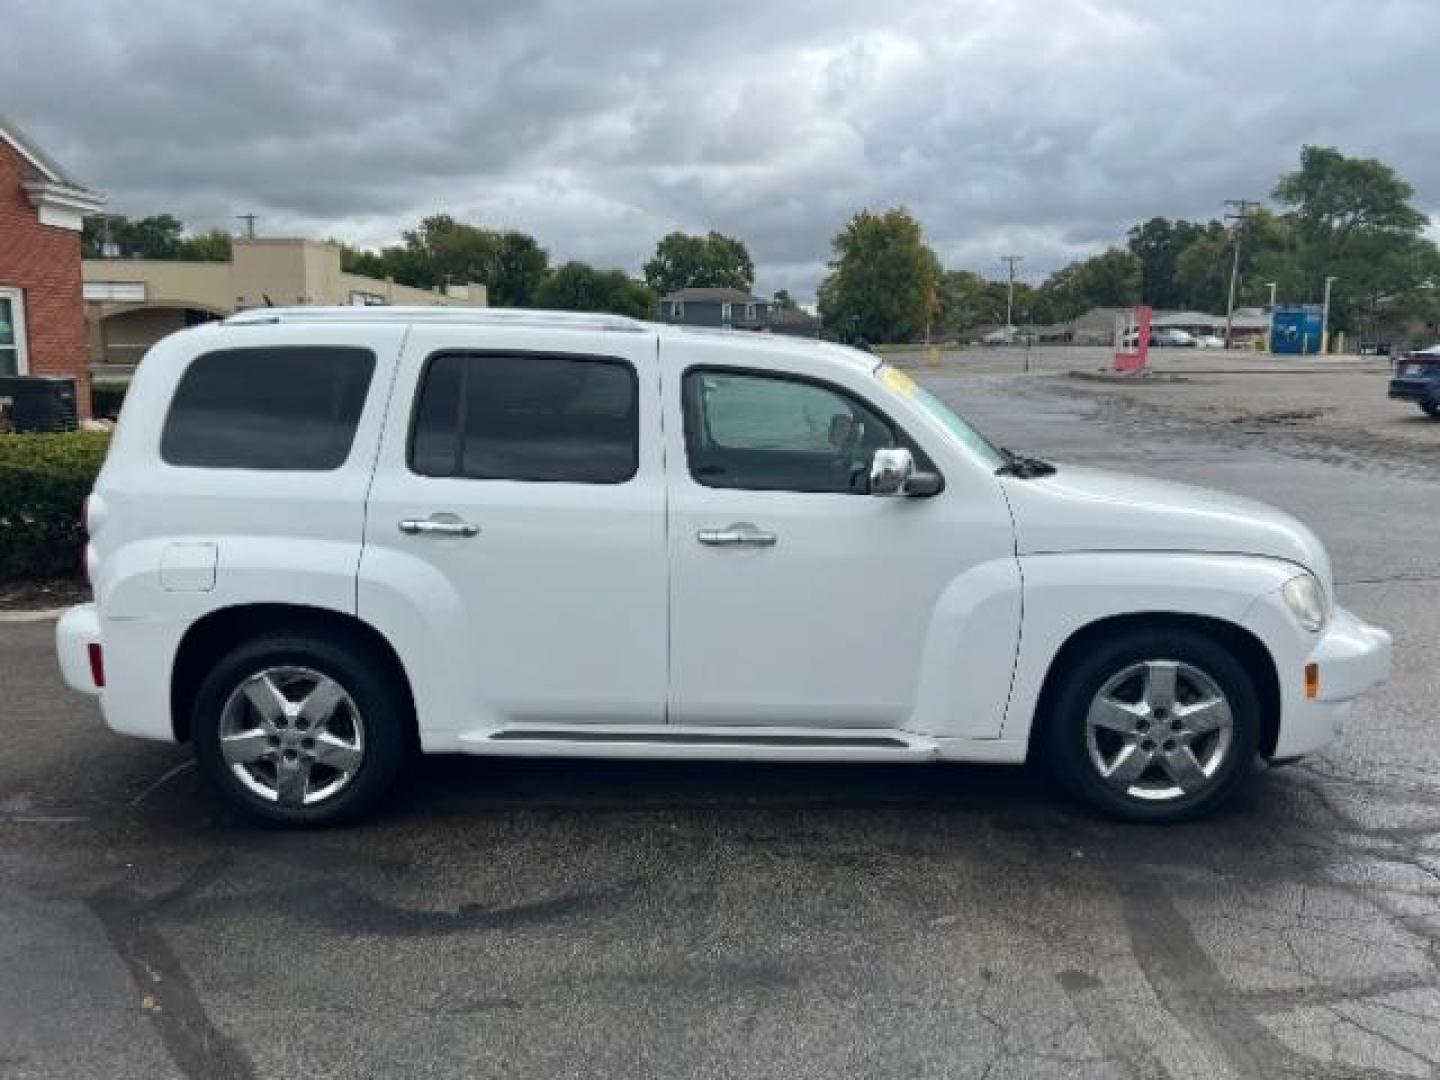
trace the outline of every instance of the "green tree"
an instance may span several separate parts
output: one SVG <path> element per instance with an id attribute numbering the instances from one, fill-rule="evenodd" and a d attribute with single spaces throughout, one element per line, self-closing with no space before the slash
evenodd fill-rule
<path id="1" fill-rule="evenodd" d="M 196 261 L 223 262 L 230 261 L 232 254 L 232 238 L 230 233 L 220 229 L 213 229 L 197 235 L 184 237 L 180 242 L 177 257 L 183 260 Z"/>
<path id="2" fill-rule="evenodd" d="M 142 218 L 134 219 L 121 215 L 102 215 L 86 219 L 82 233 L 82 249 L 87 257 L 102 257 L 106 233 L 120 258 L 173 259 L 179 256 L 183 232 L 183 223 L 169 213 Z"/>
<path id="3" fill-rule="evenodd" d="M 659 241 L 654 255 L 643 267 L 645 282 L 660 296 L 684 287 L 722 287 L 749 291 L 754 282 L 754 264 L 743 241 L 712 231 L 703 236 L 672 232 Z"/>
<path id="4" fill-rule="evenodd" d="M 920 224 L 904 207 L 896 207 L 879 214 L 865 209 L 854 216 L 833 240 L 833 257 L 819 291 L 819 308 L 824 325 L 845 341 L 894 342 L 911 340 L 922 334 L 938 303 L 936 287 L 942 272 L 936 255 L 924 242 Z"/>
<path id="5" fill-rule="evenodd" d="M 1225 311 L 1233 247 L 1231 233 L 1219 221 L 1210 221 L 1203 230 L 1178 256 L 1176 264 L 1176 282 L 1179 287 L 1178 307 L 1215 313 Z"/>
<path id="6" fill-rule="evenodd" d="M 580 261 L 569 261 L 550 273 L 538 286 L 534 299 L 536 307 L 560 310 L 606 312 L 644 319 L 654 319 L 659 303 L 654 291 L 644 283 L 630 278 L 621 270 L 602 271 Z"/>
<path id="7" fill-rule="evenodd" d="M 787 289 L 781 288 L 774 293 L 772 300 L 772 308 L 777 311 L 782 310 L 797 310 L 799 306 Z"/>
<path id="8" fill-rule="evenodd" d="M 1236 296 L 1237 306 L 1261 306 L 1269 303 L 1269 283 L 1275 283 L 1277 302 L 1305 298 L 1307 291 L 1303 274 L 1296 257 L 1296 240 L 1293 221 L 1288 215 L 1279 215 L 1263 209 L 1253 212 L 1244 224 L 1239 275 Z M 1224 311 L 1223 303 L 1214 310 Z M 1233 262 L 1233 248 L 1228 256 Z"/>
<path id="9" fill-rule="evenodd" d="M 956 335 L 968 329 L 993 321 L 993 304 L 987 290 L 988 284 L 982 276 L 966 269 L 941 272 L 936 284 L 936 311 L 934 320 L 936 332 L 943 336 Z"/>
<path id="10" fill-rule="evenodd" d="M 1335 148 L 1304 146 L 1298 170 L 1281 178 L 1273 193 L 1293 227 L 1295 262 L 1301 284 L 1301 298 L 1318 298 L 1326 276 L 1338 277 L 1332 312 L 1332 323 L 1341 327 L 1360 314 L 1376 315 L 1382 305 L 1422 303 L 1438 275 L 1436 246 L 1423 236 L 1428 218 L 1411 205 L 1415 189 L 1386 164 L 1371 158 L 1348 157 Z"/>
<path id="11" fill-rule="evenodd" d="M 491 265 L 484 280 L 487 286 L 489 303 L 495 306 L 510 307 L 524 307 L 535 306 L 535 296 L 548 271 L 549 265 L 548 254 L 533 237 L 522 232 L 512 230 L 500 233 Z"/>
<path id="12" fill-rule="evenodd" d="M 1129 250 L 1110 248 L 1101 254 L 1069 264 L 1051 275 L 1039 289 L 1036 301 L 1040 322 L 1069 322 L 1093 307 L 1129 307 L 1140 302 L 1143 264 L 1141 259 Z"/>
<path id="13" fill-rule="evenodd" d="M 396 280 L 416 287 L 425 288 L 470 282 L 485 282 L 498 254 L 498 239 L 494 233 L 458 221 L 448 214 L 436 214 L 424 218 L 416 228 L 403 232 L 403 243 L 398 247 L 385 248 L 380 255 Z"/>
<path id="14" fill-rule="evenodd" d="M 427 216 L 415 229 L 404 232 L 402 244 L 373 252 L 341 245 L 341 269 L 376 277 L 393 277 L 397 283 L 423 288 L 474 282 L 486 285 L 488 301 L 492 306 L 513 307 L 531 306 L 548 269 L 548 254 L 530 235 L 517 231 L 497 232 L 461 222 L 446 213 Z"/>
<path id="15" fill-rule="evenodd" d="M 1268 302 L 1270 282 L 1275 282 L 1279 301 L 1308 299 L 1304 278 L 1296 260 L 1296 242 L 1292 219 L 1261 208 L 1228 228 L 1215 221 L 1208 223 L 1204 232 L 1183 251 L 1177 261 L 1177 278 L 1183 307 L 1219 314 L 1227 310 L 1236 239 L 1241 244 L 1236 296 L 1236 306 L 1259 306 Z"/>
<path id="16" fill-rule="evenodd" d="M 390 271 L 382 254 L 372 250 L 357 248 L 332 238 L 329 242 L 336 244 L 340 250 L 341 271 L 384 279 Z"/>
<path id="17" fill-rule="evenodd" d="M 231 253 L 231 237 L 226 231 L 215 229 L 193 236 L 185 235 L 183 223 L 172 215 L 166 214 L 135 218 L 111 214 L 85 218 L 82 232 L 82 252 L 85 258 L 105 258 L 107 241 L 114 249 L 115 257 L 164 260 L 227 261 Z"/>
<path id="18" fill-rule="evenodd" d="M 1127 249 L 1141 261 L 1140 301 L 1156 308 L 1175 309 L 1185 306 L 1184 292 L 1177 275 L 1179 255 L 1193 242 L 1205 233 L 1206 227 L 1200 223 L 1179 219 L 1172 221 L 1163 217 L 1155 217 L 1131 228 L 1127 235 Z"/>

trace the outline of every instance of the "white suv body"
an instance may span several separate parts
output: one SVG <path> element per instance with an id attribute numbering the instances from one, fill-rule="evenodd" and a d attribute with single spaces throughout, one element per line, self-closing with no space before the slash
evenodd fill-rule
<path id="1" fill-rule="evenodd" d="M 606 316 L 392 309 L 298 309 L 251 312 L 166 338 L 140 364 L 87 512 L 94 602 L 69 611 L 57 627 L 60 663 L 72 688 L 98 694 L 107 724 L 120 733 L 211 747 L 212 774 L 241 807 L 284 822 L 322 822 L 354 814 L 379 796 L 405 746 L 478 755 L 1018 762 L 1037 752 L 1053 758 L 1071 790 L 1124 817 L 1174 818 L 1205 810 L 1238 786 L 1254 755 L 1289 760 L 1334 738 L 1353 698 L 1387 673 L 1390 637 L 1334 606 L 1329 558 L 1311 530 L 1268 506 L 1179 485 L 1017 459 L 995 450 L 906 375 L 860 351 L 766 335 L 688 331 Z M 272 400 L 290 372 L 302 380 L 279 416 L 247 414 L 240 399 Z M 343 702 L 331 733 L 311 697 Z"/>

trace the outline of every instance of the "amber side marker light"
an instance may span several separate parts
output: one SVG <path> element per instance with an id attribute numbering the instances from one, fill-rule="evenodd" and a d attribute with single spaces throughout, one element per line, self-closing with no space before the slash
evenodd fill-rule
<path id="1" fill-rule="evenodd" d="M 1304 672 L 1305 693 L 1306 699 L 1315 699 L 1318 695 L 1320 684 L 1320 671 L 1318 663 L 1310 662 L 1305 665 Z"/>

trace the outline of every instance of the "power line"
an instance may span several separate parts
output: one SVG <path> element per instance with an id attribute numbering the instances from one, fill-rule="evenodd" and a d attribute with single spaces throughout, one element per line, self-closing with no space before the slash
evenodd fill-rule
<path id="1" fill-rule="evenodd" d="M 1257 201 L 1244 199 L 1224 200 L 1224 205 L 1236 208 L 1234 213 L 1225 213 L 1225 221 L 1236 221 L 1234 232 L 1234 249 L 1228 296 L 1225 337 L 1225 346 L 1228 350 L 1232 344 L 1233 314 L 1234 310 L 1243 227 L 1253 211 L 1259 209 L 1261 204 Z"/>

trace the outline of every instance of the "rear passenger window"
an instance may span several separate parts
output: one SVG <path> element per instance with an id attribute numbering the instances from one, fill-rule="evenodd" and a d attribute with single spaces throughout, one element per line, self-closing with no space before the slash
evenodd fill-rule
<path id="1" fill-rule="evenodd" d="M 634 370 L 626 362 L 608 358 L 519 355 L 441 355 L 429 362 L 419 389 L 410 448 L 410 467 L 421 475 L 542 482 L 621 483 L 634 477 L 638 467 L 638 382 Z"/>
<path id="2" fill-rule="evenodd" d="M 296 346 L 221 350 L 196 357 L 179 382 L 161 436 L 161 458 L 171 465 L 192 467 L 306 471 L 325 471 L 339 468 L 349 455 L 375 366 L 375 355 L 367 349 Z"/>

